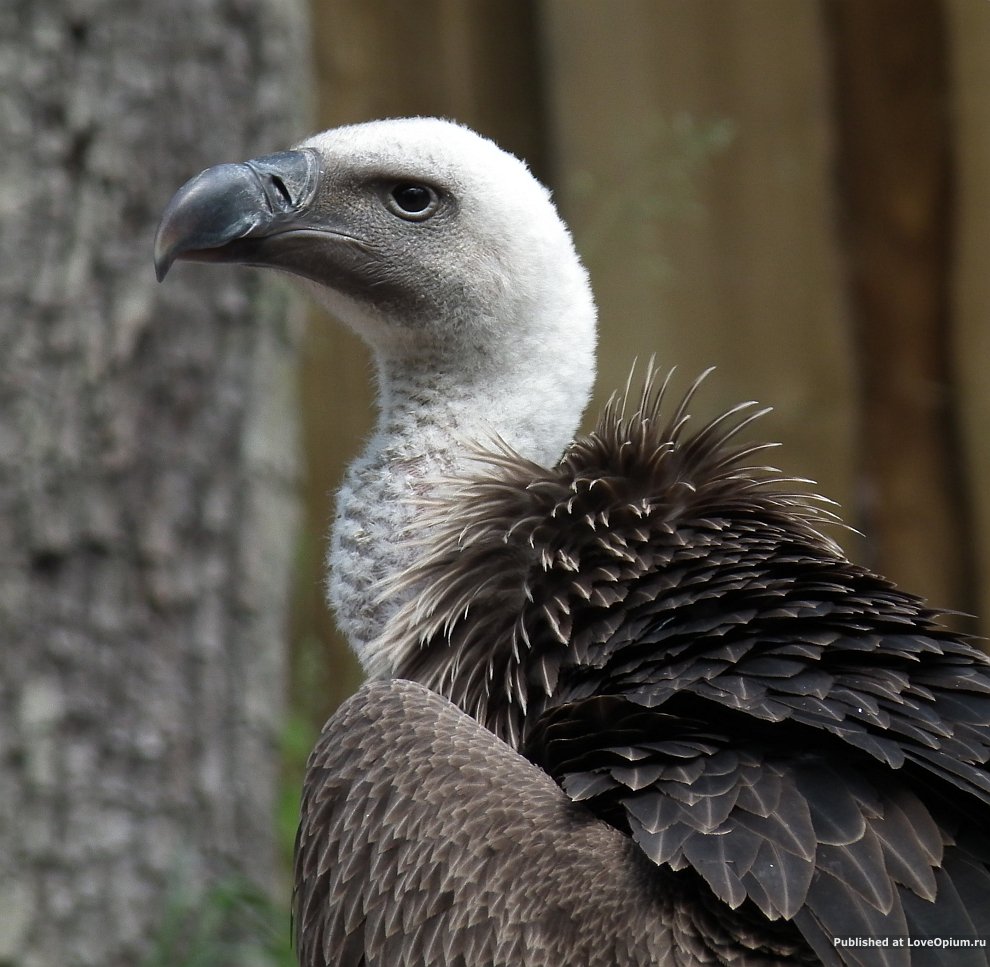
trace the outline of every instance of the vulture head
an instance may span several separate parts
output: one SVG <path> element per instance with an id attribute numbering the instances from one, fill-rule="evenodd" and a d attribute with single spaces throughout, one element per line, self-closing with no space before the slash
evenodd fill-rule
<path id="1" fill-rule="evenodd" d="M 316 299 L 363 338 L 374 355 L 379 407 L 377 426 L 363 454 L 350 466 L 337 497 L 329 557 L 328 598 L 343 632 L 369 675 L 390 675 L 398 659 L 376 646 L 388 620 L 403 603 L 401 595 L 378 601 L 380 583 L 406 570 L 415 555 L 403 538 L 415 515 L 415 502 L 431 492 L 430 480 L 464 471 L 476 447 L 498 441 L 525 458 L 553 466 L 573 437 L 589 397 L 595 370 L 596 313 L 587 275 L 547 191 L 520 160 L 463 126 L 436 118 L 412 118 L 371 122 L 325 131 L 284 152 L 207 169 L 180 188 L 164 211 L 155 242 L 156 269 L 160 280 L 176 260 L 237 263 L 274 268 L 300 279 Z"/>
<path id="2" fill-rule="evenodd" d="M 177 259 L 274 267 L 301 278 L 319 301 L 366 340 L 383 366 L 453 375 L 473 389 L 497 376 L 502 396 L 528 391 L 530 412 L 540 382 L 541 427 L 520 433 L 510 417 L 489 428 L 540 459 L 554 460 L 572 436 L 589 395 L 594 373 L 595 311 L 587 277 L 547 191 L 520 160 L 463 126 L 430 117 L 361 123 L 320 133 L 291 150 L 249 161 L 212 167 L 192 179 L 175 195 L 164 214 L 156 240 L 155 259 L 160 279 Z M 554 373 L 548 392 L 547 367 Z"/>

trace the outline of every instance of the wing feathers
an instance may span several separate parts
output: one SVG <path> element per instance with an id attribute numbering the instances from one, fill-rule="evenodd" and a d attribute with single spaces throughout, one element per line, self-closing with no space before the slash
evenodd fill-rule
<path id="1" fill-rule="evenodd" d="M 746 405 L 689 434 L 686 401 L 666 420 L 660 410 L 668 383 L 656 381 L 637 400 L 610 405 L 594 434 L 573 444 L 557 468 L 543 470 L 505 451 L 480 458 L 489 466 L 475 478 L 455 482 L 422 520 L 438 548 L 402 580 L 422 590 L 387 631 L 404 660 L 399 673 L 437 688 L 548 772 L 571 797 L 632 838 L 646 858 L 688 892 L 701 882 L 721 911 L 792 920 L 824 963 L 909 964 L 907 949 L 835 952 L 836 935 L 899 934 L 937 922 L 943 906 L 948 922 L 967 928 L 957 910 L 984 904 L 989 851 L 965 846 L 976 827 L 990 825 L 990 665 L 971 643 L 946 631 L 920 601 L 849 561 L 819 530 L 829 514 L 772 469 L 748 466 L 757 449 L 732 439 L 751 418 Z"/>
<path id="2" fill-rule="evenodd" d="M 678 874 L 651 866 L 628 838 L 571 801 L 545 774 L 443 698 L 412 682 L 393 681 L 367 684 L 329 721 L 308 763 L 296 853 L 296 889 L 293 902 L 300 967 L 558 967 L 564 963 L 596 967 L 696 967 L 721 961 L 720 950 L 733 962 L 772 965 L 807 962 L 808 950 L 791 926 L 760 923 L 748 909 L 714 916 L 709 893 L 693 873 Z M 727 873 L 725 884 L 741 902 L 745 896 Z M 728 862 L 742 855 L 737 840 Z M 694 961 L 681 956 L 686 949 L 698 951 Z"/>

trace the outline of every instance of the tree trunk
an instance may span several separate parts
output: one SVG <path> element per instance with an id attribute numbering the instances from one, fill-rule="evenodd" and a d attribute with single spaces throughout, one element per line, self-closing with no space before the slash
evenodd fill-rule
<path id="1" fill-rule="evenodd" d="M 832 58 L 838 147 L 839 204 L 846 240 L 862 399 L 860 435 L 862 460 L 861 525 L 871 539 L 870 565 L 909 589 L 924 589 L 934 605 L 972 612 L 976 607 L 974 520 L 968 488 L 954 353 L 957 322 L 951 302 L 956 208 L 949 55 L 944 4 L 938 0 L 877 0 L 866 4 L 848 0 L 829 0 L 824 5 Z"/>
<path id="2" fill-rule="evenodd" d="M 106 0 L 83 4 L 11 0 L 0 11 L 0 141 L 4 152 L 0 208 L 0 951 L 2 967 L 119 966 L 146 963 L 171 883 L 199 894 L 218 877 L 236 873 L 270 890 L 275 866 L 272 817 L 282 696 L 285 586 L 294 553 L 293 307 L 282 287 L 244 271 L 216 272 L 183 265 L 158 289 L 150 263 L 154 225 L 172 190 L 204 165 L 279 149 L 301 132 L 307 42 L 301 3 L 292 0 Z"/>

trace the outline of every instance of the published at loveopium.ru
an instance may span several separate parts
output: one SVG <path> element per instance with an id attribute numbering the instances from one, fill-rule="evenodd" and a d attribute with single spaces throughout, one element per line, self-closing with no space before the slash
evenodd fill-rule
<path id="1" fill-rule="evenodd" d="M 959 937 L 923 937 L 901 936 L 869 937 L 833 937 L 833 947 L 883 947 L 940 948 L 987 948 L 990 938 L 981 936 Z"/>

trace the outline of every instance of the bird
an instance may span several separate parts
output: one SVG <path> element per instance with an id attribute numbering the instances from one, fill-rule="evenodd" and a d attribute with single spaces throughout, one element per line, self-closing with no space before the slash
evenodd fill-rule
<path id="1" fill-rule="evenodd" d="M 209 168 L 180 188 L 164 210 L 154 246 L 160 281 L 176 260 L 245 264 L 286 272 L 370 345 L 378 394 L 376 427 L 339 488 L 329 554 L 328 598 L 368 680 L 328 721 L 308 761 L 296 847 L 293 909 L 297 950 L 302 967 L 547 965 L 909 965 L 990 963 L 990 661 L 918 597 L 848 559 L 831 536 L 836 517 L 808 483 L 765 465 L 766 444 L 748 439 L 762 409 L 745 402 L 696 427 L 690 411 L 709 373 L 677 391 L 677 377 L 651 363 L 612 398 L 589 434 L 575 435 L 595 377 L 596 311 L 588 276 L 550 195 L 523 162 L 465 126 L 438 118 L 397 118 L 332 128 L 276 155 Z"/>

